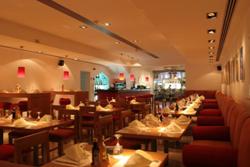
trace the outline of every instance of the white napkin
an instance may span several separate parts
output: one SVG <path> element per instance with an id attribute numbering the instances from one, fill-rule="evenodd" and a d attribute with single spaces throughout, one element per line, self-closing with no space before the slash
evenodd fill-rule
<path id="1" fill-rule="evenodd" d="M 109 104 L 105 106 L 105 109 L 113 109 L 113 105 L 111 104 Z"/>
<path id="2" fill-rule="evenodd" d="M 199 97 L 201 101 L 205 100 L 205 96 L 202 95 Z"/>
<path id="3" fill-rule="evenodd" d="M 65 149 L 64 153 L 65 151 L 65 156 L 71 160 L 81 163 L 84 163 L 80 161 L 86 161 L 86 159 L 88 159 L 91 155 L 92 154 L 88 151 L 87 151 L 83 148 L 83 144 L 79 143 L 77 144 L 75 144 L 70 147 L 66 149 Z"/>
<path id="4" fill-rule="evenodd" d="M 136 104 L 137 103 L 136 99 L 132 99 L 130 102 L 130 104 Z"/>
<path id="5" fill-rule="evenodd" d="M 182 115 L 175 121 L 180 122 L 187 122 L 191 120 L 186 116 Z"/>
<path id="6" fill-rule="evenodd" d="M 66 109 L 69 110 L 75 110 L 75 107 L 71 104 L 67 105 L 66 104 Z"/>
<path id="7" fill-rule="evenodd" d="M 143 118 L 142 123 L 149 127 L 157 127 L 161 124 L 160 123 L 159 119 L 152 114 L 147 114 L 149 115 L 146 115 L 144 119 Z"/>
<path id="8" fill-rule="evenodd" d="M 44 122 L 48 122 L 52 121 L 52 116 L 48 114 L 46 114 L 38 121 Z"/>
<path id="9" fill-rule="evenodd" d="M 29 122 L 24 119 L 25 118 L 21 118 L 19 119 L 14 121 L 13 125 L 16 126 L 21 127 L 32 126 L 36 126 L 37 124 L 33 122 Z"/>
<path id="10" fill-rule="evenodd" d="M 173 122 L 171 122 L 170 125 L 167 126 L 165 130 L 167 131 L 165 132 L 176 133 L 181 133 L 183 130 L 180 126 Z"/>
<path id="11" fill-rule="evenodd" d="M 171 110 L 168 106 L 163 109 L 163 113 L 168 114 L 172 111 Z"/>
<path id="12" fill-rule="evenodd" d="M 96 108 L 97 111 L 106 111 L 107 109 L 101 106 L 102 105 L 97 105 Z"/>
<path id="13" fill-rule="evenodd" d="M 150 155 L 145 152 L 141 150 L 138 150 L 129 158 L 124 166 L 125 167 L 139 167 L 137 166 L 144 167 L 149 167 L 153 160 L 153 159 Z"/>
<path id="14" fill-rule="evenodd" d="M 147 126 L 141 122 L 137 120 L 135 120 L 129 123 L 129 125 L 130 128 L 144 128 Z"/>
<path id="15" fill-rule="evenodd" d="M 116 99 L 112 98 L 110 102 L 111 102 L 115 103 L 116 101 Z"/>

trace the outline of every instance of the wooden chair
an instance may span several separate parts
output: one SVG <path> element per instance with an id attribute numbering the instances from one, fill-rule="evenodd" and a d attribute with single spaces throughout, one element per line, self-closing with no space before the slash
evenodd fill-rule
<path id="1" fill-rule="evenodd" d="M 100 137 L 102 134 L 102 130 L 106 131 L 108 133 L 105 135 L 111 135 L 112 132 L 110 131 L 113 131 L 113 122 L 112 115 L 102 116 L 101 117 L 97 111 L 96 112 L 96 107 L 84 106 L 85 107 L 81 107 L 79 113 L 80 126 L 79 130 L 80 128 L 81 139 L 83 138 L 82 135 L 82 129 L 86 129 L 88 132 L 89 139 L 87 140 L 90 142 L 92 142 L 93 137 Z"/>
<path id="2" fill-rule="evenodd" d="M 133 121 L 133 114 L 131 110 L 130 109 L 126 109 L 128 110 L 121 111 L 121 128 L 123 128 L 127 126 L 128 126 L 129 122 Z"/>
<path id="3" fill-rule="evenodd" d="M 21 164 L 25 162 L 23 162 L 24 155 L 28 153 L 29 151 L 33 151 L 33 165 L 35 165 L 36 166 L 40 164 L 39 161 L 39 148 L 41 148 L 42 155 L 42 159 L 41 164 L 45 164 L 45 163 L 49 162 L 49 135 L 48 131 L 43 131 L 36 133 L 15 139 L 14 144 L 15 149 L 14 158 L 14 162 L 17 163 Z"/>
<path id="4" fill-rule="evenodd" d="M 59 119 L 65 119 L 67 120 L 72 119 L 72 115 L 74 118 L 74 120 L 71 125 L 69 125 L 65 127 L 60 127 L 50 131 L 49 134 L 49 140 L 52 142 L 56 142 L 58 145 L 58 147 L 51 150 L 49 151 L 52 151 L 56 149 L 58 149 L 58 155 L 61 156 L 65 153 L 63 153 L 63 148 L 64 142 L 72 140 L 74 140 L 74 144 L 75 143 L 78 141 L 79 127 L 78 114 L 78 110 L 71 110 L 61 109 L 63 110 L 59 110 Z M 71 126 L 73 127 L 70 127 Z"/>

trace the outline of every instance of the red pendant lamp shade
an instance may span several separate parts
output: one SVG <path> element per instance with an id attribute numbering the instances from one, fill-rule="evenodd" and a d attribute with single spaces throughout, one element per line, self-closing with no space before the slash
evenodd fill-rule
<path id="1" fill-rule="evenodd" d="M 69 73 L 69 71 L 64 71 L 63 78 L 64 80 L 68 80 L 70 76 Z"/>
<path id="2" fill-rule="evenodd" d="M 149 77 L 147 75 L 145 78 L 146 83 L 147 82 L 149 81 Z"/>
<path id="3" fill-rule="evenodd" d="M 24 78 L 25 76 L 25 67 L 18 67 L 17 74 L 18 78 Z"/>
<path id="4" fill-rule="evenodd" d="M 124 77 L 124 73 L 119 73 L 119 80 L 124 80 L 125 78 Z"/>
<path id="5" fill-rule="evenodd" d="M 130 74 L 130 81 L 135 81 L 135 77 L 134 74 Z"/>

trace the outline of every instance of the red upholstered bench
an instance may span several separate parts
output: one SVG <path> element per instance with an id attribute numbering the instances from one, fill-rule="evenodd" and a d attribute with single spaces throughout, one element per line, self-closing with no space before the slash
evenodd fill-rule
<path id="1" fill-rule="evenodd" d="M 13 157 L 15 152 L 15 149 L 13 145 L 7 144 L 2 144 L 4 145 L 0 145 L 0 160 L 7 160 Z"/>

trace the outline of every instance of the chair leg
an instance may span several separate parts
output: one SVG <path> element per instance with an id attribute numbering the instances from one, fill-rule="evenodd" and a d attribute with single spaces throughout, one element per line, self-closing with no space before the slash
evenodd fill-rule
<path id="1" fill-rule="evenodd" d="M 63 149 L 63 141 L 59 141 L 58 144 L 58 155 L 61 156 L 64 154 Z"/>

